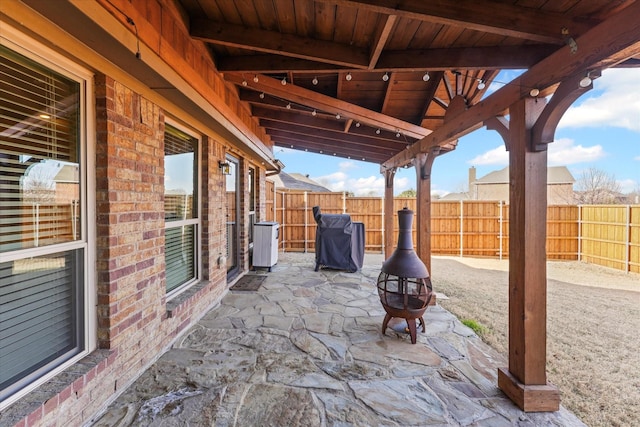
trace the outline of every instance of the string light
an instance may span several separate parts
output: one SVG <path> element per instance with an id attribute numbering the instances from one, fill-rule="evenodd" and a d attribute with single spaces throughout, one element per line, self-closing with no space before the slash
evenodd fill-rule
<path id="1" fill-rule="evenodd" d="M 281 80 L 281 83 L 283 86 L 287 84 L 287 82 L 286 77 L 282 77 L 284 78 Z"/>
<path id="2" fill-rule="evenodd" d="M 540 91 L 539 89 L 535 88 L 534 88 L 530 90 L 530 96 L 533 97 L 537 97 L 539 95 Z"/>
<path id="3" fill-rule="evenodd" d="M 389 80 L 389 76 L 387 72 L 384 72 L 386 73 L 382 76 L 382 80 L 386 82 Z"/>
<path id="4" fill-rule="evenodd" d="M 426 72 L 425 73 L 422 78 L 423 81 L 426 82 L 430 80 L 430 76 L 428 71 Z"/>
<path id="5" fill-rule="evenodd" d="M 313 76 L 315 77 L 312 80 L 312 84 L 314 85 L 318 85 L 319 82 L 317 76 Z"/>
<path id="6" fill-rule="evenodd" d="M 259 97 L 261 98 L 259 99 L 263 99 L 265 98 L 265 94 L 263 91 L 262 93 L 260 93 Z"/>
<path id="7" fill-rule="evenodd" d="M 382 131 L 378 128 L 379 129 L 376 129 L 375 133 L 379 135 L 381 132 Z"/>
<path id="8" fill-rule="evenodd" d="M 287 109 L 291 109 L 291 103 L 289 102 L 286 106 Z"/>
<path id="9" fill-rule="evenodd" d="M 359 128 L 361 126 L 360 122 L 356 122 L 355 126 Z"/>
<path id="10" fill-rule="evenodd" d="M 341 116 L 338 112 L 335 117 L 337 118 L 335 119 L 339 119 L 337 120 L 341 119 Z"/>
<path id="11" fill-rule="evenodd" d="M 242 86 L 245 86 L 245 88 L 248 84 L 246 80 L 243 80 L 242 82 Z"/>
<path id="12" fill-rule="evenodd" d="M 254 82 L 256 83 L 260 82 L 259 81 L 258 75 L 255 75 L 253 79 Z"/>
<path id="13" fill-rule="evenodd" d="M 478 89 L 481 90 L 485 89 L 486 85 L 484 81 L 483 80 L 479 80 L 479 82 L 477 86 Z"/>
<path id="14" fill-rule="evenodd" d="M 311 114 L 315 117 L 317 114 L 316 110 L 314 109 Z"/>
<path id="15" fill-rule="evenodd" d="M 350 72 L 348 73 L 347 74 L 345 78 L 347 81 L 351 81 L 352 80 L 352 76 Z"/>

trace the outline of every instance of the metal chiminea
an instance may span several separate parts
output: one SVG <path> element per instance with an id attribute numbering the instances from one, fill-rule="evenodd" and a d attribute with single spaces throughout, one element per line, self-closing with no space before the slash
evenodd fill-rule
<path id="1" fill-rule="evenodd" d="M 432 297 L 432 287 L 427 268 L 414 251 L 411 231 L 413 212 L 406 207 L 398 212 L 399 228 L 398 245 L 391 257 L 384 262 L 377 283 L 378 293 L 382 304 L 386 312 L 382 327 L 382 333 L 384 334 L 390 320 L 395 317 L 406 319 L 412 344 L 416 344 L 416 319 L 419 319 L 423 332 L 425 332 L 425 323 L 422 317 L 427 308 Z"/>

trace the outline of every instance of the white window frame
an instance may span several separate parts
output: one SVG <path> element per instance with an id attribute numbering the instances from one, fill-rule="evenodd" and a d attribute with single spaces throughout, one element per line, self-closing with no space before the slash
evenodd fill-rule
<path id="1" fill-rule="evenodd" d="M 196 175 L 194 185 L 194 191 L 197 197 L 194 203 L 195 213 L 194 218 L 169 222 L 165 221 L 164 226 L 165 231 L 169 228 L 174 228 L 191 225 L 195 225 L 194 254 L 194 263 L 195 271 L 194 278 L 166 293 L 167 302 L 179 295 L 193 285 L 202 280 L 202 249 L 201 245 L 202 223 L 201 207 L 202 193 L 201 183 L 202 181 L 202 158 L 201 154 L 202 150 L 202 137 L 200 133 L 168 117 L 165 120 L 165 124 L 169 125 L 197 140 L 197 149 L 195 155 L 196 168 L 193 170 Z M 163 151 L 163 160 L 164 158 L 164 149 Z"/>
<path id="2" fill-rule="evenodd" d="M 80 226 L 82 239 L 76 241 L 8 252 L 0 254 L 0 262 L 8 262 L 21 259 L 80 249 L 84 250 L 84 291 L 82 328 L 84 332 L 84 349 L 67 361 L 51 370 L 46 366 L 31 374 L 33 381 L 0 403 L 0 410 L 9 406 L 19 399 L 95 350 L 97 346 L 97 313 L 96 308 L 97 300 L 95 247 L 96 243 L 96 221 L 89 222 L 90 218 L 96 218 L 95 199 L 95 138 L 96 130 L 95 117 L 94 76 L 91 72 L 4 22 L 0 22 L 2 29 L 0 33 L 0 44 L 80 84 L 80 187 L 83 203 L 81 209 L 82 214 Z"/>

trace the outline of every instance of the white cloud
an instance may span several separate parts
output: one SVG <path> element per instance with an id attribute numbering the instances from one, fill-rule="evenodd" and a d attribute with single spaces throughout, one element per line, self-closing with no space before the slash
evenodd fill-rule
<path id="1" fill-rule="evenodd" d="M 611 69 L 603 71 L 602 78 L 594 80 L 594 90 L 602 91 L 602 93 L 590 96 L 588 91 L 584 101 L 577 100 L 577 105 L 569 108 L 559 123 L 559 127 L 602 127 L 609 126 L 622 128 L 640 132 L 640 73 L 635 69 Z"/>
<path id="2" fill-rule="evenodd" d="M 606 155 L 601 145 L 596 145 L 589 147 L 585 147 L 579 144 L 575 146 L 575 141 L 569 138 L 561 138 L 548 145 L 548 164 L 552 166 L 565 165 L 587 162 L 591 162 L 600 159 Z"/>
<path id="3" fill-rule="evenodd" d="M 601 145 L 597 145 L 586 147 L 580 144 L 576 145 L 574 140 L 567 138 L 562 138 L 550 144 L 548 148 L 548 164 L 552 166 L 565 165 L 594 161 L 600 159 L 606 155 Z M 509 164 L 509 160 L 508 153 L 503 145 L 485 152 L 466 162 L 475 166 L 505 166 Z"/>
<path id="4" fill-rule="evenodd" d="M 322 185 L 333 191 L 350 191 L 357 196 L 368 196 L 372 195 L 381 196 L 384 194 L 384 178 L 382 175 L 378 176 L 371 176 L 360 178 L 352 178 L 347 174 L 343 172 L 336 172 L 331 174 L 318 177 L 312 179 Z M 404 185 L 406 180 L 399 179 L 394 182 L 394 189 Z"/>
<path id="5" fill-rule="evenodd" d="M 634 159 L 634 160 L 639 161 L 640 161 L 640 156 L 636 156 Z"/>
<path id="6" fill-rule="evenodd" d="M 474 166 L 489 165 L 499 165 L 504 166 L 508 165 L 509 161 L 508 154 L 504 145 L 501 145 L 497 147 L 479 155 L 472 159 L 466 162 Z"/>
<path id="7" fill-rule="evenodd" d="M 630 193 L 638 189 L 640 184 L 636 181 L 632 179 L 625 179 L 623 180 L 617 180 L 616 182 L 620 185 L 620 189 L 622 193 Z"/>

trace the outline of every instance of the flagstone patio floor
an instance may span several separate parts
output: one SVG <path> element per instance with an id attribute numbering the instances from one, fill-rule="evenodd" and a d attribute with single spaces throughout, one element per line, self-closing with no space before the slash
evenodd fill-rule
<path id="1" fill-rule="evenodd" d="M 93 425 L 97 427 L 114 426 L 455 426 L 584 426 L 582 422 L 564 408 L 555 413 L 523 413 L 497 387 L 497 367 L 507 366 L 507 361 L 482 341 L 456 318 L 438 305 L 429 307 L 425 315 L 426 333 L 418 332 L 418 343 L 412 346 L 403 319 L 382 334 L 381 327 L 385 313 L 379 301 L 375 285 L 383 260 L 382 255 L 366 255 L 364 268 L 356 273 L 328 270 L 314 271 L 314 254 L 281 253 L 279 261 L 272 269 L 247 273 L 267 275 L 258 291 L 231 291 L 194 326 L 181 336 L 169 350 L 114 401 Z"/>

